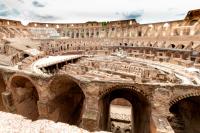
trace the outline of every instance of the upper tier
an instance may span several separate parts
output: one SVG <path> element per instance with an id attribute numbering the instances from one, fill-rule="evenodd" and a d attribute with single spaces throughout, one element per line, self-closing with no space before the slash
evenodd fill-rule
<path id="1" fill-rule="evenodd" d="M 0 39 L 3 38 L 26 37 L 30 37 L 34 39 L 51 39 L 60 38 L 58 39 L 79 38 L 81 39 L 86 38 L 140 38 L 144 39 L 149 38 L 159 39 L 166 40 L 162 38 L 170 37 L 193 36 L 193 41 L 198 41 L 200 33 L 200 10 L 195 10 L 189 11 L 185 18 L 186 19 L 173 21 L 155 23 L 143 24 L 139 24 L 135 19 L 104 22 L 97 22 L 75 23 L 67 23 L 63 24 L 53 23 L 44 23 L 32 22 L 25 26 L 19 21 L 0 19 Z"/>
<path id="2" fill-rule="evenodd" d="M 28 27 L 45 27 L 60 28 L 71 27 L 75 28 L 92 27 L 90 26 L 94 27 L 113 26 L 127 27 L 128 26 L 141 26 L 150 25 L 150 23 L 148 24 L 139 24 L 135 19 L 123 20 L 113 21 L 101 22 L 91 21 L 84 23 L 48 23 L 32 22 L 25 26 L 20 21 L 4 19 L 0 19 L 0 26 L 11 26 Z M 195 9 L 197 10 L 192 10 L 188 12 L 184 20 L 169 21 L 165 22 L 151 23 L 151 25 L 156 25 L 168 23 L 172 23 L 176 22 L 178 23 L 186 21 L 189 21 L 194 23 L 195 21 L 199 20 L 200 16 L 200 9 Z"/>

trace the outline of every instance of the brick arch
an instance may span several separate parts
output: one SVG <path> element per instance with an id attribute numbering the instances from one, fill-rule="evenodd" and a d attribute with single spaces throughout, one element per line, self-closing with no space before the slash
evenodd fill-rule
<path id="1" fill-rule="evenodd" d="M 40 94 L 41 90 L 38 88 L 40 88 L 38 84 L 35 82 L 37 81 L 35 81 L 30 77 L 26 75 L 22 74 L 15 74 L 13 75 L 9 78 L 8 83 L 7 85 L 9 90 L 12 91 L 12 87 L 11 83 L 12 85 L 12 80 L 16 77 L 20 77 L 28 79 L 35 87 L 37 91 L 39 97 L 40 99 Z"/>
<path id="2" fill-rule="evenodd" d="M 99 123 L 99 128 L 102 130 L 110 131 L 111 129 L 110 109 L 110 105 L 113 100 L 117 98 L 121 98 L 126 100 L 130 103 L 132 108 L 131 109 L 132 114 L 131 117 L 131 122 L 132 132 L 150 132 L 150 126 L 152 125 L 151 120 L 151 104 L 147 94 L 143 91 L 134 86 L 130 85 L 117 85 L 108 88 L 99 93 L 99 101 L 98 105 L 100 110 Z"/>
<path id="3" fill-rule="evenodd" d="M 200 92 L 193 92 L 195 93 L 190 93 L 183 95 L 177 97 L 171 100 L 170 99 L 169 105 L 170 107 L 182 100 L 187 98 L 196 96 L 200 96 Z"/>
<path id="4" fill-rule="evenodd" d="M 76 125 L 79 126 L 81 122 L 82 118 L 83 111 L 85 108 L 85 101 L 86 93 L 85 91 L 78 81 L 74 78 L 66 74 L 60 74 L 53 76 L 50 80 L 48 86 L 48 88 L 50 92 L 50 98 L 48 102 L 48 103 L 50 110 L 48 115 L 48 119 L 58 122 L 65 122 L 72 125 Z"/>
<path id="5" fill-rule="evenodd" d="M 105 88 L 102 92 L 99 92 L 99 96 L 100 98 L 106 95 L 107 94 L 108 94 L 114 90 L 120 89 L 124 88 L 123 89 L 131 90 L 129 91 L 135 92 L 142 95 L 143 96 L 148 100 L 150 100 L 149 95 L 142 90 L 137 87 L 130 85 L 118 85 L 110 87 L 109 86 L 106 90 Z"/>
<path id="6" fill-rule="evenodd" d="M 57 81 L 59 77 L 60 78 L 65 78 L 70 80 L 78 85 L 86 97 L 87 92 L 86 94 L 86 91 L 80 82 L 72 76 L 71 76 L 67 74 L 57 74 L 53 76 L 52 76 L 49 81 L 48 83 L 48 87 L 50 90 L 50 87 L 56 79 Z"/>
<path id="7" fill-rule="evenodd" d="M 153 45 L 153 47 L 159 47 L 158 44 L 159 42 L 156 41 Z"/>
<path id="8" fill-rule="evenodd" d="M 199 128 L 200 122 L 200 99 L 200 92 L 193 92 L 195 93 L 190 93 L 176 97 L 176 98 L 170 101 L 169 106 L 170 104 L 169 111 L 173 114 L 168 119 L 171 125 L 175 132 L 179 132 L 181 128 L 181 132 L 194 133 L 199 133 L 200 131 L 200 126 Z"/>
<path id="9" fill-rule="evenodd" d="M 38 102 L 40 97 L 38 91 L 39 91 L 39 87 L 38 86 L 34 81 L 33 79 L 28 76 L 26 76 L 22 74 L 14 74 L 14 75 L 10 77 L 9 82 L 9 91 L 13 92 L 12 93 L 14 105 L 16 109 L 16 113 L 24 116 L 28 118 L 33 120 L 37 120 L 39 116 L 39 113 L 37 103 Z"/>
<path id="10" fill-rule="evenodd" d="M 183 44 L 178 44 L 176 47 L 176 49 L 185 49 L 185 45 Z"/>
<path id="11" fill-rule="evenodd" d="M 166 48 L 171 48 L 171 47 L 175 49 L 177 46 L 178 45 L 173 42 L 166 44 Z"/>

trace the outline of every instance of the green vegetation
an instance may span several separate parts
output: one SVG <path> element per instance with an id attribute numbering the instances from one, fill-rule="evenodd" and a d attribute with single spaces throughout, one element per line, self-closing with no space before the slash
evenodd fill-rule
<path id="1" fill-rule="evenodd" d="M 106 25 L 110 22 L 102 22 L 102 26 L 108 26 Z"/>

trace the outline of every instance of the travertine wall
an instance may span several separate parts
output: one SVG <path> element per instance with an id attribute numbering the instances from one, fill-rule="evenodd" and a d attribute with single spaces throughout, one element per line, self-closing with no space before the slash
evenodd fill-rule
<path id="1" fill-rule="evenodd" d="M 135 123 L 132 125 L 137 132 L 147 133 L 150 131 L 153 133 L 159 130 L 167 130 L 164 132 L 170 132 L 170 129 L 163 129 L 163 124 L 156 120 L 162 119 L 164 123 L 169 125 L 166 119 L 172 115 L 169 110 L 171 105 L 170 102 L 176 99 L 176 97 L 188 95 L 192 92 L 196 92 L 200 93 L 198 87 L 190 87 L 190 89 L 185 89 L 189 86 L 165 86 L 137 84 L 123 83 L 95 82 L 87 83 L 70 76 L 65 75 L 58 75 L 49 79 L 43 79 L 39 77 L 35 76 L 29 76 L 22 74 L 11 74 L 9 77 L 7 73 L 3 73 L 8 76 L 3 76 L 6 84 L 6 88 L 7 92 L 2 94 L 3 98 L 4 104 L 7 110 L 8 111 L 23 115 L 34 120 L 38 118 L 44 118 L 51 119 L 55 121 L 59 121 L 68 122 L 79 126 L 92 131 L 97 130 L 110 130 L 105 128 L 105 126 L 109 126 L 106 121 L 107 117 L 107 113 L 101 116 L 102 111 L 107 111 L 104 108 L 107 104 L 106 96 L 109 95 L 114 98 L 117 98 L 119 93 L 123 93 L 126 99 L 129 97 L 136 98 L 133 103 L 131 99 L 129 100 L 135 108 L 137 113 L 133 117 Z M 28 108 L 31 112 L 27 113 L 27 108 L 19 108 L 19 104 L 24 107 L 32 104 L 27 104 L 26 99 L 21 96 L 27 91 L 19 91 L 23 89 L 16 86 L 31 87 L 36 90 L 38 97 L 37 101 L 33 101 L 29 100 L 29 102 L 37 104 L 37 108 Z M 57 101 L 59 102 L 54 104 L 55 98 L 65 99 L 69 96 L 71 100 L 67 100 L 68 102 L 64 103 L 65 100 Z M 32 118 L 34 111 L 38 111 L 39 117 Z M 70 106 L 71 111 L 65 106 L 73 102 L 75 107 Z M 20 95 L 15 94 L 16 90 L 21 95 L 20 100 L 15 98 Z M 147 110 L 147 117 L 141 117 L 144 116 L 145 106 Z M 22 82 L 17 82 L 22 79 L 30 83 Z M 70 114 L 74 117 L 70 120 L 68 116 Z M 76 115 L 75 116 L 71 113 L 72 109 Z M 146 131 L 143 131 L 143 126 L 145 126 Z M 69 91 L 71 87 L 75 91 Z M 143 104 L 136 105 L 140 102 L 143 102 Z M 82 94 L 82 103 L 81 100 L 79 99 Z M 22 113 L 24 110 L 27 114 Z M 30 91 L 33 89 L 25 89 Z M 66 114 L 66 119 L 61 120 L 65 117 Z M 12 97 L 9 96 L 12 92 Z M 136 100 L 138 96 L 139 101 Z M 137 121 L 137 117 L 138 115 L 138 124 Z M 102 127 L 101 125 L 105 125 Z"/>
<path id="2" fill-rule="evenodd" d="M 131 104 L 132 108 L 132 130 L 137 133 L 155 133 L 164 132 L 166 133 L 173 132 L 172 127 L 179 131 L 176 126 L 182 122 L 188 125 L 179 130 L 190 132 L 199 133 L 198 123 L 200 123 L 199 114 L 194 120 L 192 112 L 198 113 L 200 109 L 195 109 L 196 102 L 200 95 L 199 86 L 195 85 L 191 86 L 177 85 L 179 82 L 174 80 L 174 84 L 167 84 L 172 82 L 173 76 L 168 82 L 168 76 L 148 67 L 135 66 L 128 62 L 121 64 L 114 62 L 109 62 L 95 63 L 95 61 L 88 61 L 85 65 L 82 61 L 82 66 L 95 67 L 97 72 L 100 69 L 108 69 L 111 76 L 111 71 L 127 73 L 131 73 L 138 76 L 143 79 L 150 78 L 161 81 L 163 78 L 166 84 L 159 84 L 147 83 L 130 80 L 123 80 L 107 81 L 98 79 L 92 80 L 87 79 L 88 74 L 83 77 L 77 75 L 86 72 L 82 68 L 88 69 L 85 67 L 79 67 L 75 64 L 64 67 L 60 73 L 45 78 L 35 74 L 20 72 L 2 70 L 0 81 L 3 103 L 7 111 L 23 115 L 33 120 L 42 118 L 46 118 L 51 120 L 65 122 L 79 126 L 92 131 L 97 130 L 110 130 L 111 126 L 109 114 L 109 106 L 112 100 L 116 98 L 126 98 Z M 116 55 L 132 57 L 136 57 L 154 61 L 167 62 L 182 65 L 188 67 L 193 66 L 199 69 L 200 63 L 200 43 L 199 39 L 200 35 L 199 29 L 200 25 L 200 11 L 196 10 L 188 13 L 184 20 L 169 22 L 150 24 L 139 24 L 134 20 L 130 20 L 106 22 L 91 22 L 80 24 L 61 24 L 31 23 L 27 26 L 22 26 L 19 21 L 4 20 L 0 20 L 0 33 L 2 39 L 16 37 L 28 37 L 42 43 L 39 50 L 44 51 L 42 55 L 27 58 L 21 62 L 19 68 L 23 70 L 35 61 L 40 58 L 51 55 L 79 54 L 86 55 L 95 55 L 99 54 L 106 55 Z M 4 42 L 2 48 L 7 55 L 18 52 Z M 74 74 L 67 73 L 66 69 L 75 70 Z M 129 76 L 119 75 L 127 78 Z"/>

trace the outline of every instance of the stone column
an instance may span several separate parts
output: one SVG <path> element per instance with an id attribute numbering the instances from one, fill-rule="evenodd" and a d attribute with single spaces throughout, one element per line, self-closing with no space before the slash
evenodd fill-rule
<path id="1" fill-rule="evenodd" d="M 39 114 L 40 115 L 39 118 L 48 118 L 50 107 L 48 104 L 48 102 L 44 100 L 40 100 L 37 102 Z"/>
<path id="2" fill-rule="evenodd" d="M 168 121 L 167 118 L 160 116 L 158 116 L 152 115 L 152 121 L 154 124 L 155 125 L 151 125 L 151 133 L 175 133 Z"/>
<path id="3" fill-rule="evenodd" d="M 72 38 L 72 30 L 70 30 L 70 34 L 69 37 Z"/>
<path id="4" fill-rule="evenodd" d="M 79 29 L 77 29 L 78 37 L 77 36 L 78 39 L 81 38 L 81 30 Z"/>
<path id="5" fill-rule="evenodd" d="M 14 113 L 16 110 L 15 106 L 14 105 L 12 95 L 10 91 L 6 91 L 1 93 L 2 99 L 3 104 L 6 110 L 6 111 Z"/>
<path id="6" fill-rule="evenodd" d="M 151 133 L 174 133 L 174 132 L 169 122 L 168 123 L 167 117 L 168 117 L 172 115 L 169 111 L 169 103 L 170 101 L 169 96 L 170 98 L 173 94 L 169 87 L 159 87 L 155 89 L 152 99 L 151 103 L 152 105 L 152 117 L 151 121 L 152 121 L 151 129 Z"/>
<path id="7" fill-rule="evenodd" d="M 95 84 L 91 84 L 87 86 L 86 85 L 85 89 L 87 93 L 85 99 L 84 107 L 85 107 L 83 111 L 81 127 L 90 131 L 95 131 L 99 130 L 99 123 L 100 115 L 99 98 L 98 94 L 99 92 L 99 86 Z"/>
<path id="8" fill-rule="evenodd" d="M 84 29 L 84 33 L 82 34 L 84 34 L 84 38 L 88 37 L 87 36 L 87 29 Z"/>
<path id="9" fill-rule="evenodd" d="M 77 36 L 77 30 L 74 30 L 74 36 L 75 40 L 77 38 L 76 34 Z"/>
<path id="10" fill-rule="evenodd" d="M 85 129 L 89 130 L 90 131 L 95 131 L 99 130 L 99 117 L 100 113 L 99 112 L 98 101 L 98 97 L 95 97 L 89 96 L 86 98 L 85 109 L 83 113 L 81 126 Z"/>
<path id="11" fill-rule="evenodd" d="M 89 38 L 91 38 L 91 29 L 87 30 L 89 31 Z"/>

